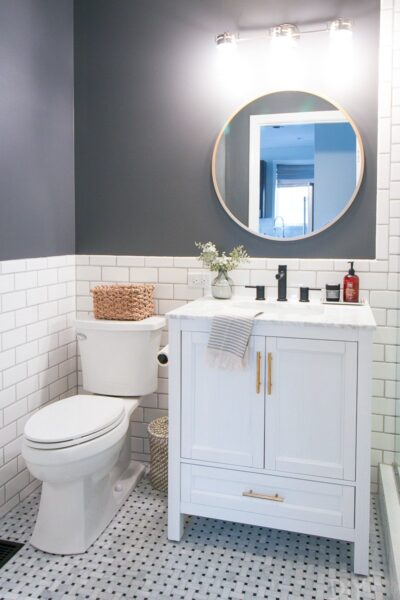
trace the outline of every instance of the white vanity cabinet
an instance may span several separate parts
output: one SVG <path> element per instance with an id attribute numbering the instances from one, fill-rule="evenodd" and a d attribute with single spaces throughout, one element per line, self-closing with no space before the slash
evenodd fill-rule
<path id="1" fill-rule="evenodd" d="M 230 371 L 216 368 L 208 363 L 206 350 L 212 317 L 226 301 L 201 300 L 174 311 L 169 319 L 170 339 L 169 408 L 170 428 L 169 451 L 169 539 L 179 540 L 183 533 L 184 515 L 198 515 L 336 538 L 355 542 L 355 572 L 366 575 L 368 569 L 370 417 L 370 390 L 373 319 L 369 307 L 345 307 L 360 323 L 346 323 L 350 315 L 327 307 L 317 323 L 315 317 L 308 323 L 306 310 L 302 320 L 285 321 L 260 317 L 255 322 L 249 344 L 247 366 L 244 370 Z M 364 311 L 364 322 L 359 314 L 356 310 Z"/>

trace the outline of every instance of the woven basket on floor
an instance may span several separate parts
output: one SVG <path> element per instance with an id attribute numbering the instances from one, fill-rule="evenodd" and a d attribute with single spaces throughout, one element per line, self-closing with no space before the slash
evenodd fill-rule
<path id="1" fill-rule="evenodd" d="M 154 420 L 148 425 L 148 429 L 150 446 L 150 482 L 155 489 L 165 492 L 168 490 L 168 417 L 161 417 Z"/>
<path id="2" fill-rule="evenodd" d="M 113 284 L 109 285 L 101 285 L 94 288 L 91 291 L 93 297 L 94 315 L 96 319 L 119 320 L 130 320 L 135 321 L 142 320 L 153 315 L 155 311 L 154 298 L 154 285 L 148 284 Z"/>

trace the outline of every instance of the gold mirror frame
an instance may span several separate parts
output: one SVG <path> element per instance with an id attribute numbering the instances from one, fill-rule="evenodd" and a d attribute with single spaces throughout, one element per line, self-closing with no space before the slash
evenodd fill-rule
<path id="1" fill-rule="evenodd" d="M 335 101 L 327 96 L 309 90 L 299 89 L 278 89 L 259 95 L 244 103 L 236 110 L 231 114 L 224 124 L 217 137 L 212 154 L 211 168 L 212 180 L 217 197 L 224 210 L 233 221 L 243 229 L 252 234 L 263 239 L 280 242 L 286 242 L 297 241 L 309 238 L 319 234 L 332 226 L 347 212 L 357 196 L 363 181 L 365 166 L 365 155 L 364 148 L 360 132 L 354 121 L 346 110 Z M 301 236 L 286 238 L 275 237 L 258 233 L 242 223 L 232 212 L 228 207 L 219 189 L 216 172 L 216 166 L 218 150 L 220 142 L 228 125 L 240 112 L 250 104 L 266 96 L 282 92 L 291 92 L 304 93 L 316 96 L 328 102 L 343 114 L 351 125 L 356 136 L 358 142 L 360 154 L 360 169 L 358 181 L 353 193 L 346 205 L 334 219 L 316 231 L 305 234 Z"/>

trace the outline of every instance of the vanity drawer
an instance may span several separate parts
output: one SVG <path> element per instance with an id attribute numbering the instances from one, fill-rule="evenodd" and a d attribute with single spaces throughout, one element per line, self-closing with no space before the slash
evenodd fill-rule
<path id="1" fill-rule="evenodd" d="M 281 523 L 286 519 L 352 529 L 354 525 L 354 504 L 355 492 L 354 487 L 275 476 L 187 464 L 181 464 L 181 499 L 182 511 L 191 514 L 190 506 L 199 508 L 192 513 L 207 516 L 207 510 L 200 510 L 199 507 L 208 507 L 216 510 L 237 511 L 242 513 L 241 522 L 247 522 L 242 516 L 246 513 L 274 518 L 278 518 Z M 268 526 L 267 519 L 264 525 Z M 283 523 L 281 528 L 286 528 Z M 226 518 L 233 520 L 231 516 Z"/>

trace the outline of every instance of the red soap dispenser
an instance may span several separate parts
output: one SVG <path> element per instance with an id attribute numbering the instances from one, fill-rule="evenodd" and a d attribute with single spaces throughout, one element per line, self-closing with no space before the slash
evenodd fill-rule
<path id="1" fill-rule="evenodd" d="M 354 266 L 354 261 L 349 261 L 350 267 L 348 274 L 345 275 L 344 280 L 344 285 L 343 298 L 344 302 L 351 302 L 355 303 L 359 302 L 359 277 L 355 273 Z"/>

